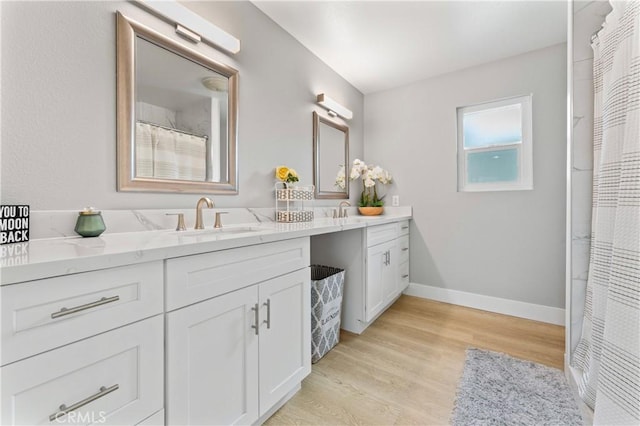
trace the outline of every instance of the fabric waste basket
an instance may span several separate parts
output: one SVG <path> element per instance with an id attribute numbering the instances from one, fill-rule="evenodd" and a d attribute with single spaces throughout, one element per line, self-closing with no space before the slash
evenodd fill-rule
<path id="1" fill-rule="evenodd" d="M 311 265 L 311 314 L 312 348 L 312 363 L 316 362 L 339 342 L 341 315 L 341 307 L 345 273 L 343 269 L 319 265 Z"/>

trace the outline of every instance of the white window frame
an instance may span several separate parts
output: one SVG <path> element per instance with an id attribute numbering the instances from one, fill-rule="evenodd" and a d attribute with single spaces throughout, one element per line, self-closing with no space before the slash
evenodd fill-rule
<path id="1" fill-rule="evenodd" d="M 458 174 L 458 192 L 506 191 L 515 190 L 533 190 L 533 177 L 532 166 L 533 160 L 532 137 L 532 94 L 514 97 L 474 105 L 457 108 L 457 152 Z M 522 143 L 489 145 L 476 148 L 464 148 L 464 139 L 463 118 L 465 113 L 474 112 L 517 104 L 521 104 L 522 118 Z M 467 182 L 467 156 L 471 153 L 500 150 L 518 149 L 518 181 L 508 182 L 472 183 Z"/>

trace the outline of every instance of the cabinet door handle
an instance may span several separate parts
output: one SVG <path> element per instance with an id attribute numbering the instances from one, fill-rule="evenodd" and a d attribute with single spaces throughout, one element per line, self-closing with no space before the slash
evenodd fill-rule
<path id="1" fill-rule="evenodd" d="M 407 248 L 402 248 L 402 251 L 408 251 L 409 250 L 408 246 Z"/>
<path id="2" fill-rule="evenodd" d="M 267 329 L 270 329 L 270 299 L 266 299 L 268 300 L 264 303 L 262 304 L 265 305 L 267 308 L 267 317 L 265 321 L 262 321 L 267 324 Z"/>
<path id="3" fill-rule="evenodd" d="M 59 411 L 49 416 L 49 421 L 54 421 L 65 415 L 82 407 L 119 389 L 119 384 L 116 384 L 108 388 L 103 386 L 99 389 L 99 392 L 84 399 L 68 407 L 64 404 L 60 405 Z"/>
<path id="4" fill-rule="evenodd" d="M 52 313 L 50 318 L 54 319 L 89 309 L 106 304 L 114 302 L 119 300 L 119 296 L 118 295 L 111 297 L 102 297 L 100 300 L 70 308 L 63 307 L 60 311 Z"/>
<path id="5" fill-rule="evenodd" d="M 410 276 L 407 274 L 403 274 L 405 275 L 402 275 L 403 280 L 404 278 L 408 278 Z"/>
<path id="6" fill-rule="evenodd" d="M 406 229 L 410 229 L 409 228 L 408 224 L 407 226 L 402 226 L 401 228 L 402 230 Z"/>
<path id="7" fill-rule="evenodd" d="M 250 327 L 255 329 L 255 335 L 259 335 L 259 304 L 257 303 L 250 309 L 254 311 L 254 318 L 255 324 Z"/>

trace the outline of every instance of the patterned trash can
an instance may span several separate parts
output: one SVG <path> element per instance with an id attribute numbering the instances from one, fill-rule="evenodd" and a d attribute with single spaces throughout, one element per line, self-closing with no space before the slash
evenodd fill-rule
<path id="1" fill-rule="evenodd" d="M 341 315 L 341 307 L 345 273 L 343 269 L 319 265 L 311 265 L 311 320 L 312 342 L 312 363 L 316 362 L 339 342 Z"/>

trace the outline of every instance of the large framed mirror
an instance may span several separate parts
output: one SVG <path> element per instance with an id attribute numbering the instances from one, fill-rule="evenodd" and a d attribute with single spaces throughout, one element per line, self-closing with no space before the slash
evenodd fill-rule
<path id="1" fill-rule="evenodd" d="M 320 116 L 317 112 L 313 112 L 313 161 L 314 175 L 315 197 L 319 199 L 349 199 L 349 178 L 348 174 L 349 160 L 349 127 Z"/>
<path id="2" fill-rule="evenodd" d="M 117 179 L 119 191 L 238 194 L 237 144 L 238 76 L 238 71 L 218 62 L 117 12 Z"/>

